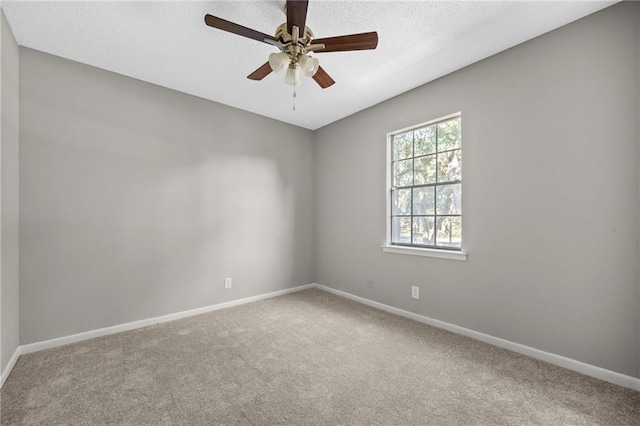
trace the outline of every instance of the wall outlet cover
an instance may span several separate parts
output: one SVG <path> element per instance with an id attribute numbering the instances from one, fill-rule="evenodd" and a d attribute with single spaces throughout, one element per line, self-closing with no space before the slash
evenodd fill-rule
<path id="1" fill-rule="evenodd" d="M 419 299 L 419 287 L 415 286 L 412 286 L 412 288 L 411 297 L 415 299 Z"/>
<path id="2" fill-rule="evenodd" d="M 224 287 L 225 289 L 229 289 L 232 288 L 232 278 L 230 277 L 226 277 L 224 281 Z"/>

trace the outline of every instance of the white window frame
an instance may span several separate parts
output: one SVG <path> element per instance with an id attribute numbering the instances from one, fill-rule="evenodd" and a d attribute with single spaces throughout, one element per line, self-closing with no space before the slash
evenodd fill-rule
<path id="1" fill-rule="evenodd" d="M 393 136 L 402 133 L 415 129 L 428 126 L 432 124 L 463 116 L 460 111 L 436 119 L 387 133 L 387 153 L 385 165 L 387 171 L 386 174 L 386 243 L 381 245 L 383 251 L 388 253 L 412 255 L 431 257 L 444 259 L 466 261 L 467 259 L 467 253 L 464 249 L 465 240 L 462 240 L 462 246 L 460 250 L 443 249 L 420 247 L 392 244 L 392 206 L 391 192 L 393 181 L 391 166 L 393 159 Z"/>

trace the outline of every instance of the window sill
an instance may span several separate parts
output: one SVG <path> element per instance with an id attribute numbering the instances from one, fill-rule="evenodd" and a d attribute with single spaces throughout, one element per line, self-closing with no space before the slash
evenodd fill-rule
<path id="1" fill-rule="evenodd" d="M 400 254 L 431 257 L 452 260 L 463 261 L 467 260 L 467 252 L 457 251 L 443 250 L 424 248 L 411 247 L 392 245 L 385 244 L 381 246 L 383 251 L 384 252 Z"/>

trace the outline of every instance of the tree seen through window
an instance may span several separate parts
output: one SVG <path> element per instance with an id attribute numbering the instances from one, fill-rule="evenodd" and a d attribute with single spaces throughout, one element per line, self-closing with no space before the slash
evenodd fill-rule
<path id="1" fill-rule="evenodd" d="M 392 244 L 460 250 L 462 241 L 462 220 L 461 197 L 462 177 L 461 116 L 449 118 L 407 131 L 391 135 L 391 240 Z"/>

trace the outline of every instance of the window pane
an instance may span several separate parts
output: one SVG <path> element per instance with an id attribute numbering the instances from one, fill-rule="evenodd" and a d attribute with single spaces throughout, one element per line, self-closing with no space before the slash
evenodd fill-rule
<path id="1" fill-rule="evenodd" d="M 425 187 L 423 188 L 417 188 L 413 189 L 413 215 L 432 215 L 435 213 L 434 204 L 434 187 Z"/>
<path id="2" fill-rule="evenodd" d="M 393 215 L 411 215 L 411 189 L 401 189 L 399 190 L 395 190 L 392 192 L 393 204 Z"/>
<path id="3" fill-rule="evenodd" d="M 414 156 L 418 156 L 430 154 L 434 153 L 436 150 L 436 127 L 437 126 L 433 125 L 428 127 L 420 129 L 415 130 L 414 135 Z"/>
<path id="4" fill-rule="evenodd" d="M 407 186 L 413 184 L 413 160 L 408 160 L 398 161 L 394 163 L 394 172 L 393 170 L 394 178 L 394 186 Z"/>
<path id="5" fill-rule="evenodd" d="M 460 117 L 447 121 L 438 124 L 438 152 L 451 149 L 460 148 L 461 144 L 461 124 Z"/>
<path id="6" fill-rule="evenodd" d="M 436 215 L 461 215 L 461 184 L 454 184 L 450 185 L 436 186 Z"/>
<path id="7" fill-rule="evenodd" d="M 436 245 L 441 247 L 460 248 L 461 246 L 461 217 L 437 217 L 437 228 Z"/>
<path id="8" fill-rule="evenodd" d="M 394 160 L 402 159 L 407 158 L 413 156 L 413 131 L 411 131 L 406 133 L 393 136 L 393 156 Z"/>
<path id="9" fill-rule="evenodd" d="M 415 185 L 435 183 L 436 179 L 436 160 L 435 155 L 431 155 L 426 157 L 417 158 L 413 161 L 415 161 Z"/>
<path id="10" fill-rule="evenodd" d="M 461 183 L 462 178 L 461 117 L 455 117 L 391 136 L 391 172 L 392 176 L 391 201 L 391 244 L 397 244 L 456 249 L 461 249 Z"/>
<path id="11" fill-rule="evenodd" d="M 434 217 L 414 217 L 413 222 L 413 244 L 428 245 L 432 246 L 435 245 L 434 236 L 434 224 L 435 222 Z"/>
<path id="12" fill-rule="evenodd" d="M 438 182 L 447 182 L 461 180 L 461 150 L 456 150 L 438 154 Z"/>
<path id="13" fill-rule="evenodd" d="M 397 243 L 402 243 L 409 244 L 411 237 L 411 217 L 392 217 L 392 242 Z"/>

